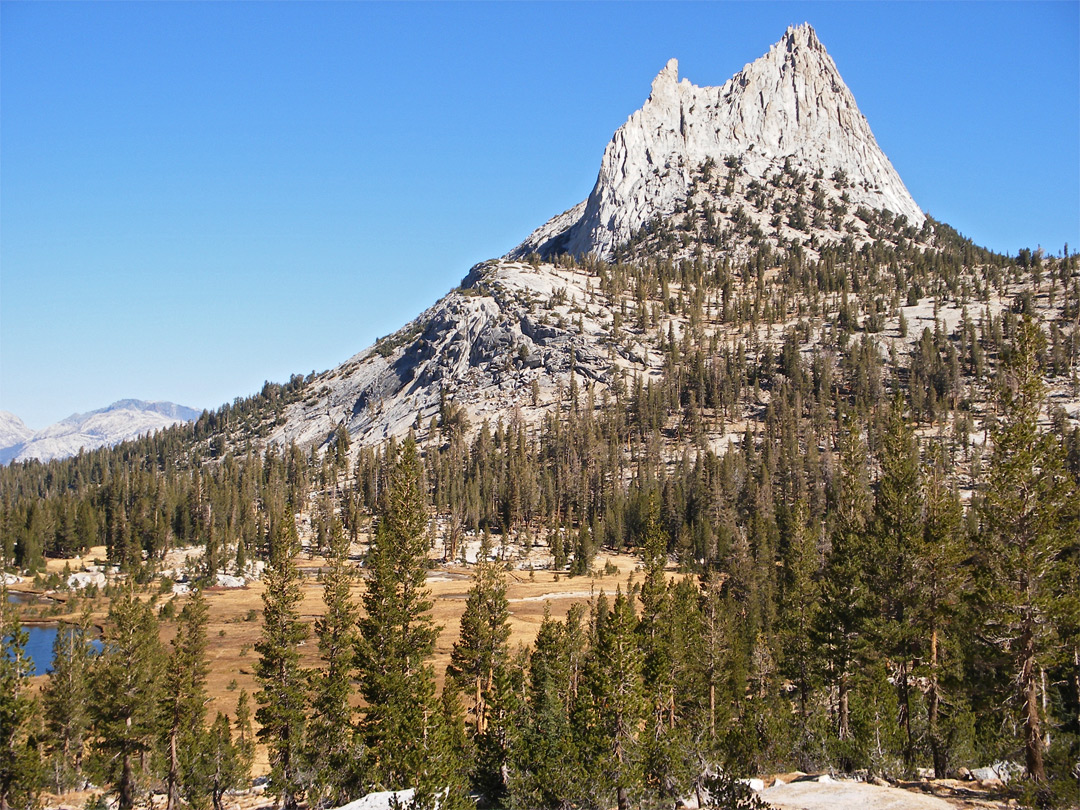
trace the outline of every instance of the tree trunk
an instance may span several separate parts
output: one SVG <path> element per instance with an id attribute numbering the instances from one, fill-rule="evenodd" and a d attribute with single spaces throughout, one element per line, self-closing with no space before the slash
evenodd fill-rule
<path id="1" fill-rule="evenodd" d="M 850 734 L 849 685 L 846 665 L 840 675 L 838 686 L 839 693 L 838 700 L 839 705 L 838 708 L 839 719 L 838 728 L 838 736 L 840 740 L 845 740 L 849 738 Z"/>
<path id="2" fill-rule="evenodd" d="M 297 810 L 298 804 L 294 795 L 292 782 L 293 776 L 292 770 L 290 728 L 286 728 L 282 736 L 283 738 L 281 765 L 283 788 L 281 799 L 283 810 Z"/>
<path id="3" fill-rule="evenodd" d="M 910 710 L 910 690 L 908 661 L 904 660 L 900 666 L 898 674 L 899 708 L 899 723 L 905 738 L 903 755 L 905 770 L 910 774 L 914 771 L 914 744 L 911 725 Z"/>
<path id="4" fill-rule="evenodd" d="M 630 802 L 628 792 L 626 788 L 621 785 L 617 790 L 618 810 L 630 810 Z"/>
<path id="5" fill-rule="evenodd" d="M 134 778 L 130 753 L 124 753 L 122 763 L 122 770 L 119 788 L 119 793 L 118 810 L 133 810 L 135 801 Z"/>
<path id="6" fill-rule="evenodd" d="M 475 680 L 475 723 L 476 735 L 479 736 L 484 733 L 484 712 L 482 688 L 482 680 L 478 676 Z"/>
<path id="7" fill-rule="evenodd" d="M 709 722 L 710 738 L 715 738 L 715 723 L 716 701 L 716 687 L 714 682 L 710 678 L 709 689 Z"/>
<path id="8" fill-rule="evenodd" d="M 179 805 L 180 800 L 178 780 L 179 770 L 179 764 L 177 746 L 178 731 L 174 728 L 170 731 L 169 742 L 169 764 L 167 778 L 167 801 L 166 810 L 175 810 Z"/>
<path id="9" fill-rule="evenodd" d="M 940 693 L 938 679 L 938 635 L 936 628 L 931 632 L 930 647 L 930 681 L 928 693 L 928 714 L 929 738 L 936 779 L 942 779 L 946 777 L 947 764 L 944 747 L 941 738 L 939 723 Z"/>
<path id="10" fill-rule="evenodd" d="M 1024 719 L 1025 757 L 1028 774 L 1033 781 L 1043 781 L 1045 777 L 1042 746 L 1041 725 L 1038 702 L 1038 692 L 1035 671 L 1036 667 L 1033 632 L 1029 624 L 1025 623 L 1021 642 L 1019 687 Z"/>

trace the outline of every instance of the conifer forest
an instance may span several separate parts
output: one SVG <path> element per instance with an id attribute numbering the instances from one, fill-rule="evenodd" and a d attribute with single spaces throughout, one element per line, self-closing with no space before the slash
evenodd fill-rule
<path id="1" fill-rule="evenodd" d="M 644 344 L 662 360 L 659 375 L 614 373 L 603 382 L 574 373 L 530 413 L 483 421 L 449 395 L 404 436 L 360 447 L 344 427 L 309 446 L 265 441 L 288 407 L 313 395 L 315 377 L 299 375 L 153 436 L 45 464 L 31 460 L 0 468 L 0 526 L 5 566 L 65 598 L 50 674 L 34 677 L 25 651 L 27 607 L 2 599 L 4 656 L 0 656 L 0 810 L 34 807 L 39 796 L 98 786 L 87 807 L 110 807 L 223 808 L 258 775 L 282 810 L 338 807 L 374 791 L 411 789 L 415 807 L 661 808 L 694 796 L 719 808 L 760 806 L 741 778 L 798 770 L 899 780 L 949 776 L 1002 760 L 1016 765 L 1006 795 L 1029 807 L 1080 804 L 1080 426 L 1080 261 L 1068 251 L 992 254 L 931 219 L 919 230 L 885 212 L 857 212 L 874 236 L 802 245 L 769 241 L 748 218 L 693 204 L 639 232 L 611 262 L 561 255 L 527 261 L 588 276 L 589 298 L 531 302 L 574 329 L 574 308 L 607 307 L 614 323 L 600 345 Z M 254 685 L 211 700 L 206 687 L 219 640 L 206 631 L 218 576 L 259 570 L 258 639 L 245 660 Z M 544 549 L 543 574 L 588 594 L 512 641 L 508 582 L 531 574 L 514 562 L 523 549 Z M 454 565 L 469 575 L 452 648 L 437 669 L 431 574 Z M 794 173 L 771 189 L 782 213 L 805 229 L 816 215 L 815 178 Z M 72 591 L 54 564 L 104 545 L 107 584 Z M 168 552 L 197 547 L 184 589 L 163 571 Z M 602 577 L 605 558 L 634 558 L 628 575 Z M 319 610 L 301 609 L 305 591 L 318 590 Z M 722 187 L 731 166 L 704 172 Z M 317 556 L 317 581 L 300 569 Z M 500 363 L 525 362 L 512 348 Z M 464 548 L 480 548 L 463 567 Z"/>

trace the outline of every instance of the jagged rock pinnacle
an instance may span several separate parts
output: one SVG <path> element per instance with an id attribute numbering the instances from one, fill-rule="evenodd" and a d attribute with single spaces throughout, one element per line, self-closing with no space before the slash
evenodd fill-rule
<path id="1" fill-rule="evenodd" d="M 542 226 L 508 255 L 519 258 L 535 251 L 548 255 L 563 252 L 611 257 L 613 249 L 650 220 L 670 214 L 686 197 L 694 172 L 709 158 L 718 164 L 731 155 L 739 158 L 748 174 L 762 179 L 788 161 L 805 171 L 844 172 L 851 182 L 850 202 L 876 209 L 887 208 L 919 227 L 925 217 L 879 146 L 832 60 L 809 23 L 791 27 L 771 49 L 720 87 L 699 87 L 678 76 L 678 62 L 672 58 L 653 80 L 649 100 L 616 132 L 605 151 L 596 183 L 589 199 Z"/>

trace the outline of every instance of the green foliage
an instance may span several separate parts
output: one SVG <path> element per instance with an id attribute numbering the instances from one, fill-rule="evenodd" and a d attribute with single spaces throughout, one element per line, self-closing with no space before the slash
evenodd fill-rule
<path id="1" fill-rule="evenodd" d="M 271 561 L 264 574 L 264 623 L 262 636 L 254 648 L 259 656 L 254 671 L 261 687 L 256 696 L 258 707 L 256 718 L 260 724 L 259 737 L 269 749 L 271 769 L 271 789 L 280 797 L 284 810 L 296 810 L 298 799 L 304 788 L 301 771 L 306 713 L 306 692 L 307 672 L 301 667 L 298 645 L 309 636 L 309 628 L 299 617 L 298 608 L 302 597 L 301 576 L 292 557 L 298 549 L 294 526 L 290 516 L 278 522 L 275 536 L 271 538 Z"/>
<path id="2" fill-rule="evenodd" d="M 39 706 L 30 691 L 29 680 L 34 669 L 26 651 L 29 636 L 20 624 L 14 605 L 8 602 L 7 585 L 0 585 L 0 808 L 31 808 L 35 806 L 42 773 L 40 750 L 40 736 L 35 729 Z"/>
<path id="3" fill-rule="evenodd" d="M 161 705 L 162 741 L 165 756 L 167 807 L 172 810 L 179 805 L 181 794 L 193 794 L 192 786 L 198 781 L 203 748 L 206 743 L 204 725 L 206 710 L 206 680 L 208 669 L 206 657 L 208 609 L 201 591 L 196 589 L 181 612 L 164 674 Z"/>
<path id="4" fill-rule="evenodd" d="M 503 776 L 509 754 L 508 737 L 512 730 L 507 726 L 514 718 L 513 707 L 507 704 L 511 699 L 508 668 L 509 604 L 506 595 L 506 583 L 501 564 L 491 560 L 490 536 L 484 532 L 472 585 L 467 596 L 458 639 L 453 648 L 447 674 L 471 698 L 475 743 L 485 754 L 474 779 L 491 801 L 497 801 L 506 790 Z"/>
<path id="5" fill-rule="evenodd" d="M 358 610 L 351 597 L 351 588 L 356 579 L 355 570 L 349 560 L 349 544 L 335 516 L 331 521 L 330 546 L 327 571 L 322 572 L 324 615 L 316 620 L 315 628 L 323 669 L 311 672 L 311 698 L 312 716 L 308 725 L 305 751 L 309 806 L 315 808 L 339 806 L 348 802 L 348 790 L 358 777 L 355 766 L 360 754 L 355 738 L 352 720 L 353 710 L 350 703 Z"/>
<path id="6" fill-rule="evenodd" d="M 148 776 L 142 769 L 158 735 L 158 709 L 161 692 L 164 657 L 158 637 L 157 622 L 150 604 L 139 600 L 130 585 L 111 602 L 107 623 L 103 649 L 93 668 L 93 722 L 99 766 L 105 777 L 116 786 L 120 810 L 132 810 L 141 788 L 141 780 Z"/>
<path id="7" fill-rule="evenodd" d="M 360 620 L 356 660 L 360 692 L 367 706 L 358 728 L 366 748 L 364 783 L 380 789 L 401 789 L 413 787 L 427 791 L 441 788 L 431 782 L 437 764 L 445 760 L 436 706 L 434 677 L 430 661 L 438 631 L 430 615 L 432 605 L 425 583 L 428 542 L 420 464 L 413 440 L 406 441 L 390 472 L 382 494 L 378 524 L 367 559 L 368 581 L 363 599 L 364 615 Z"/>
<path id="8" fill-rule="evenodd" d="M 54 642 L 52 666 L 46 685 L 42 689 L 43 712 L 49 739 L 48 749 L 49 779 L 52 789 L 57 793 L 80 787 L 83 780 L 83 765 L 89 738 L 91 718 L 91 673 L 94 663 L 94 652 L 91 643 L 92 626 L 90 622 L 90 612 L 86 611 L 77 624 L 64 624 L 59 628 Z"/>
<path id="9" fill-rule="evenodd" d="M 983 618 L 981 638 L 1010 658 L 1015 687 L 1012 698 L 1023 723 L 1026 768 L 1036 782 L 1045 779 L 1043 724 L 1038 697 L 1039 670 L 1049 665 L 1054 643 L 1054 616 L 1058 614 L 1064 581 L 1076 582 L 1075 559 L 1071 566 L 1064 553 L 1075 534 L 1076 483 L 1065 474 L 1061 444 L 1052 434 L 1040 432 L 1038 422 L 1045 396 L 1037 359 L 1045 344 L 1041 330 L 1027 317 L 1020 325 L 1014 352 L 999 377 L 1000 417 L 991 434 L 994 447 L 982 510 L 981 550 L 977 558 L 977 594 Z"/>

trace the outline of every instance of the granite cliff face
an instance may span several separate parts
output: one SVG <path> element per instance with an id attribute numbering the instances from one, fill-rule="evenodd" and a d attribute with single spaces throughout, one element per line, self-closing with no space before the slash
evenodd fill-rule
<path id="1" fill-rule="evenodd" d="M 439 413 L 443 400 L 452 402 L 474 428 L 487 418 L 492 424 L 515 413 L 528 424 L 539 420 L 548 406 L 566 396 L 572 387 L 594 383 L 605 389 L 619 373 L 660 374 L 661 356 L 627 336 L 619 343 L 611 343 L 616 312 L 596 285 L 596 278 L 579 268 L 490 260 L 474 267 L 459 286 L 405 327 L 309 382 L 303 400 L 289 405 L 267 440 L 277 444 L 320 445 L 330 440 L 339 426 L 345 426 L 355 444 L 373 446 L 392 436 L 401 437 L 413 429 L 423 436 L 431 419 Z"/>
<path id="2" fill-rule="evenodd" d="M 734 258 L 756 246 L 812 252 L 823 244 L 849 239 L 859 245 L 897 233 L 924 246 L 930 235 L 916 232 L 926 219 L 881 151 L 833 63 L 809 25 L 789 29 L 780 42 L 721 87 L 697 87 L 679 77 L 674 59 L 655 78 L 649 100 L 618 130 L 605 151 L 597 183 L 589 199 L 548 221 L 507 257 L 475 266 L 460 286 L 399 331 L 306 383 L 303 394 L 260 431 L 259 437 L 276 444 L 324 445 L 344 426 L 357 446 L 371 446 L 413 430 L 423 439 L 448 403 L 474 427 L 485 421 L 520 419 L 532 425 L 573 392 L 591 386 L 599 398 L 635 379 L 658 379 L 663 373 L 662 344 L 687 328 L 667 301 L 648 304 L 649 318 L 623 297 L 611 297 L 599 277 L 570 261 L 520 260 L 537 252 L 547 259 L 566 253 L 612 258 L 616 248 L 679 259 L 702 245 Z M 659 230 L 637 243 L 630 238 L 659 219 L 679 235 L 658 249 Z M 636 312 L 637 326 L 628 327 L 629 312 Z"/>
<path id="3" fill-rule="evenodd" d="M 519 258 L 534 252 L 546 256 L 564 252 L 610 259 L 614 248 L 655 218 L 667 216 L 686 199 L 696 173 L 704 163 L 738 159 L 746 176 L 762 179 L 786 164 L 804 172 L 846 176 L 848 202 L 872 209 L 888 209 L 918 228 L 926 219 L 876 141 L 830 56 L 808 24 L 792 28 L 764 55 L 719 87 L 699 87 L 679 78 L 677 61 L 670 60 L 653 82 L 649 99 L 615 134 L 604 153 L 598 178 L 588 200 L 547 222 L 508 255 Z"/>

